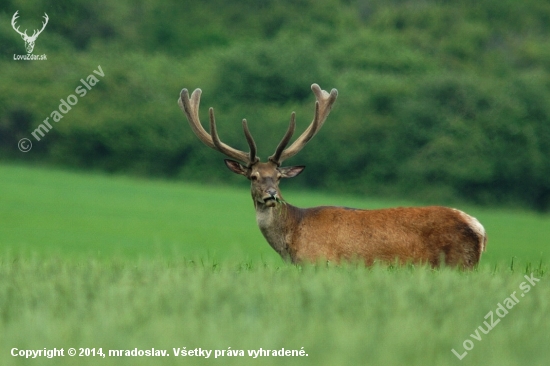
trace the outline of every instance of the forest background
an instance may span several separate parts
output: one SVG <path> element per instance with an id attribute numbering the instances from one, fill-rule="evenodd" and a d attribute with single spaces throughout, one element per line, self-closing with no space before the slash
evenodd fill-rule
<path id="1" fill-rule="evenodd" d="M 263 161 L 271 154 L 287 127 L 291 111 L 297 111 L 298 134 L 313 118 L 314 99 L 309 86 L 316 82 L 324 89 L 338 88 L 339 97 L 324 128 L 299 155 L 286 163 L 307 165 L 307 172 L 290 186 L 371 196 L 396 197 L 431 203 L 466 202 L 477 204 L 530 208 L 539 211 L 550 211 L 550 3 L 536 0 L 389 1 L 385 0 L 245 0 L 162 1 L 4 1 L 0 10 L 0 32 L 0 160 L 212 183 L 241 181 L 223 168 L 222 156 L 202 145 L 191 131 L 176 102 L 182 88 L 203 90 L 201 118 L 206 127 L 208 106 L 215 107 L 221 140 L 237 148 L 247 149 L 239 121 L 246 117 Z M 30 135 L 99 64 L 106 75 L 38 142 Z M 36 42 L 34 54 L 47 54 L 47 61 L 14 61 L 14 55 L 25 54 L 24 43 L 10 25 L 14 10 L 20 11 L 17 23 L 22 29 L 39 29 L 45 12 L 50 21 Z M 33 141 L 32 151 L 22 153 L 16 143 L 24 137 Z"/>

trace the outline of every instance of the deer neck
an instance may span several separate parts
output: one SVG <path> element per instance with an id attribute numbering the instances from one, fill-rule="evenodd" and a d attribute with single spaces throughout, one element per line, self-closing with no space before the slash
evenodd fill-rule
<path id="1" fill-rule="evenodd" d="M 255 202 L 256 218 L 258 225 L 263 235 L 272 248 L 285 260 L 293 261 L 293 254 L 295 251 L 292 247 L 292 239 L 297 222 L 296 215 L 300 209 L 280 200 L 274 207 L 269 207 L 262 203 Z"/>

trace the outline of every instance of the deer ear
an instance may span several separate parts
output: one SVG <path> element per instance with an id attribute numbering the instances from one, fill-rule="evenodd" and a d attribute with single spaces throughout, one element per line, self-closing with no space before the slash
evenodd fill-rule
<path id="1" fill-rule="evenodd" d="M 242 175 L 247 176 L 247 173 L 248 169 L 241 164 L 236 161 L 229 159 L 225 159 L 224 161 L 227 167 L 234 173 Z"/>
<path id="2" fill-rule="evenodd" d="M 281 174 L 283 178 L 291 178 L 296 176 L 300 174 L 305 168 L 305 166 L 294 166 L 290 167 L 283 167 L 278 169 Z"/>

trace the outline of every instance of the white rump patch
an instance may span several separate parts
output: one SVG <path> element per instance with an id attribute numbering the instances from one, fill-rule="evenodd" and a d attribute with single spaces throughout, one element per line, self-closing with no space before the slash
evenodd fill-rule
<path id="1" fill-rule="evenodd" d="M 485 251 L 486 237 L 486 232 L 482 224 L 474 217 L 467 214 L 460 210 L 456 209 L 453 208 L 453 210 L 460 214 L 470 226 L 474 232 L 480 236 L 482 238 L 480 242 L 481 246 L 481 252 Z"/>

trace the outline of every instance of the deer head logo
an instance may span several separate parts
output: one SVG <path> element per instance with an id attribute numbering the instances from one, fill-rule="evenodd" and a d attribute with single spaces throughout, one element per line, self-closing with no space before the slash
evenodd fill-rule
<path id="1" fill-rule="evenodd" d="M 30 36 L 27 35 L 27 29 L 23 32 L 19 31 L 19 26 L 16 27 L 16 20 L 19 16 L 18 15 L 18 10 L 13 16 L 11 23 L 13 28 L 17 33 L 21 35 L 25 43 L 25 47 L 28 54 L 32 53 L 35 45 L 35 42 L 37 38 L 47 25 L 49 19 L 46 12 L 44 16 L 45 21 L 43 23 L 42 29 L 38 30 L 34 30 L 32 35 Z"/>

